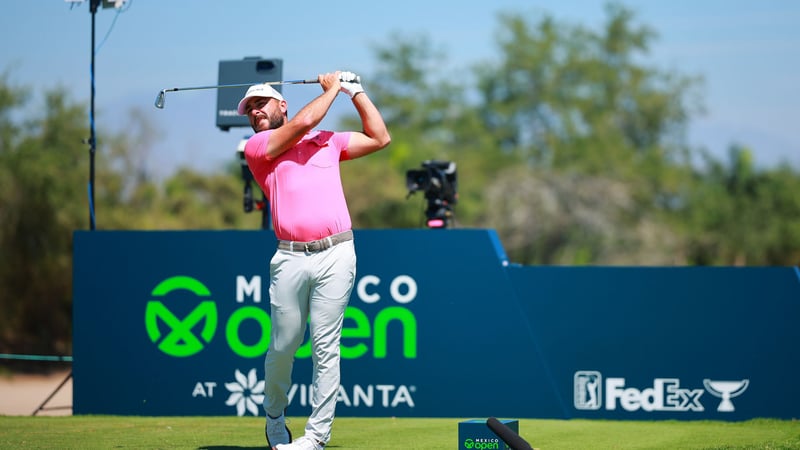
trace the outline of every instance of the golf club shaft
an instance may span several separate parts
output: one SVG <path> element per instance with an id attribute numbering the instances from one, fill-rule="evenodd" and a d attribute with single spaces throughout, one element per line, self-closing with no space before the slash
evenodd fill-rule
<path id="1" fill-rule="evenodd" d="M 315 79 L 310 79 L 308 80 L 293 80 L 271 81 L 260 83 L 253 83 L 231 84 L 206 86 L 184 87 L 179 87 L 163 89 L 159 92 L 155 101 L 155 106 L 161 109 L 164 107 L 165 99 L 165 94 L 168 92 L 172 92 L 190 90 L 201 90 L 212 89 L 231 88 L 251 86 L 255 84 L 280 85 L 289 84 L 308 84 L 319 83 L 319 81 Z"/>
<path id="2" fill-rule="evenodd" d="M 163 92 L 172 92 L 182 90 L 196 90 L 211 89 L 230 88 L 251 86 L 257 84 L 275 85 L 292 84 L 305 84 L 318 83 L 318 80 L 314 79 L 315 80 L 299 80 L 277 81 L 272 81 L 260 83 L 254 83 L 232 84 L 208 86 L 186 87 L 164 89 Z"/>

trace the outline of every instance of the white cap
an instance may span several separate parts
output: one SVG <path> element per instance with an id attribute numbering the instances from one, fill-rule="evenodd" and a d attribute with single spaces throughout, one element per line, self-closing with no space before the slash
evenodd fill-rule
<path id="1" fill-rule="evenodd" d="M 258 97 L 273 98 L 283 102 L 284 99 L 281 94 L 270 85 L 266 84 L 257 84 L 249 87 L 244 97 L 239 102 L 237 111 L 239 115 L 246 115 L 245 109 L 247 101 L 251 98 Z"/>

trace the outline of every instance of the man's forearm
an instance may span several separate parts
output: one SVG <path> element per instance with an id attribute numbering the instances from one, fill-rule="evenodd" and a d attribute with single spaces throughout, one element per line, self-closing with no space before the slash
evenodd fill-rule
<path id="1" fill-rule="evenodd" d="M 319 124 L 328 112 L 339 91 L 327 90 L 303 107 L 295 116 L 292 121 L 297 120 L 301 126 L 305 129 L 303 134 Z"/>
<path id="2" fill-rule="evenodd" d="M 353 103 L 360 117 L 363 128 L 363 133 L 377 142 L 380 147 L 387 145 L 390 140 L 389 132 L 381 115 L 377 108 L 363 91 L 352 98 Z"/>

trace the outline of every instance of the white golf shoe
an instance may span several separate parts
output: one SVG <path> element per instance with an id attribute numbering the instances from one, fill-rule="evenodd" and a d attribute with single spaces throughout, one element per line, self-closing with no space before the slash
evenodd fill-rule
<path id="1" fill-rule="evenodd" d="M 279 417 L 273 418 L 267 415 L 265 429 L 265 433 L 269 448 L 275 447 L 280 444 L 287 444 L 292 442 L 291 432 L 286 425 L 285 417 L 282 413 Z"/>
<path id="2" fill-rule="evenodd" d="M 279 445 L 274 448 L 277 450 L 324 450 L 324 444 L 320 443 L 315 439 L 308 436 L 303 436 L 289 444 Z"/>

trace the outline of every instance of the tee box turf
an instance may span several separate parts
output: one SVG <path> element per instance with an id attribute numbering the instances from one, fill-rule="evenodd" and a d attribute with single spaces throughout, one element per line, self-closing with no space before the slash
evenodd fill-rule
<path id="1" fill-rule="evenodd" d="M 487 426 L 486 419 L 474 419 L 459 422 L 458 427 L 458 450 L 508 450 L 509 448 L 502 439 L 501 439 Z M 498 420 L 516 433 L 519 433 L 519 424 L 518 420 L 502 419 L 504 420 Z"/>

